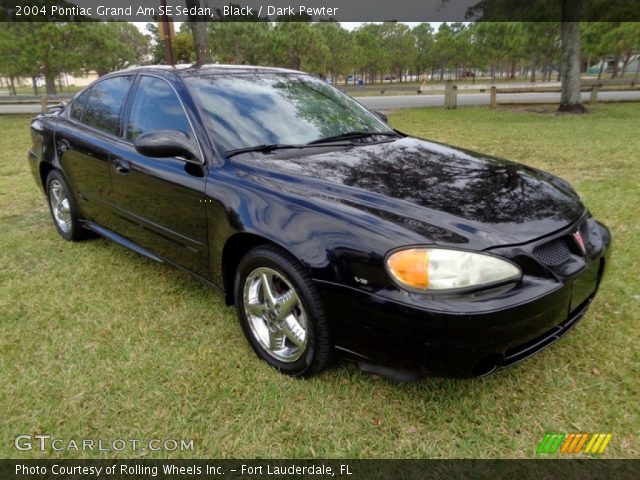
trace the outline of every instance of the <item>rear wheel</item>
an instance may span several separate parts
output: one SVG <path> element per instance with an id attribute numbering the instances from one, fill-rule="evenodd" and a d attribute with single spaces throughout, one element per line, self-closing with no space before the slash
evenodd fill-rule
<path id="1" fill-rule="evenodd" d="M 79 223 L 77 206 L 68 185 L 61 174 L 57 170 L 52 170 L 47 177 L 46 184 L 46 190 L 48 201 L 50 211 L 54 225 L 61 237 L 68 241 L 77 241 L 85 238 L 85 230 L 81 227 Z"/>
<path id="2" fill-rule="evenodd" d="M 248 252 L 239 264 L 235 280 L 235 295 L 237 311 L 244 333 L 255 352 L 269 364 L 288 375 L 308 377 L 320 372 L 326 367 L 331 355 L 331 345 L 328 325 L 318 293 L 310 277 L 298 262 L 286 252 L 271 246 L 260 246 Z"/>

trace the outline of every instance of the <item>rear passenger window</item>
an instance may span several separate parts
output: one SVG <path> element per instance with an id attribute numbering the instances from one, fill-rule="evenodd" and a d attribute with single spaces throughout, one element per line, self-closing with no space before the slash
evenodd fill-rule
<path id="1" fill-rule="evenodd" d="M 168 83 L 155 77 L 143 76 L 138 85 L 132 105 L 127 128 L 127 138 L 132 141 L 144 133 L 155 130 L 178 130 L 190 136 L 191 132 L 189 121 L 183 108 L 175 92 Z"/>
<path id="2" fill-rule="evenodd" d="M 114 135 L 118 133 L 120 113 L 125 98 L 131 81 L 131 76 L 120 76 L 103 80 L 92 87 L 85 105 L 82 120 L 85 124 Z"/>

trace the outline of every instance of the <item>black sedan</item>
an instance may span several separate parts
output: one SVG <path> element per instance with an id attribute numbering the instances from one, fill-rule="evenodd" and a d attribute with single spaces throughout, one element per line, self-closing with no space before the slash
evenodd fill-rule
<path id="1" fill-rule="evenodd" d="M 422 374 L 476 377 L 513 364 L 553 343 L 577 323 L 594 297 L 607 264 L 611 237 L 607 228 L 591 217 L 570 185 L 549 174 L 520 164 L 408 136 L 389 127 L 381 114 L 372 113 L 325 82 L 301 72 L 271 68 L 214 65 L 195 68 L 147 67 L 122 71 L 102 77 L 72 99 L 70 103 L 31 121 L 32 143 L 28 156 L 33 176 L 46 195 L 55 227 L 64 240 L 75 241 L 97 233 L 156 261 L 181 268 L 223 292 L 228 305 L 235 304 L 242 329 L 254 351 L 282 373 L 307 377 L 324 370 L 335 351 L 350 355 L 363 369 L 400 379 Z"/>

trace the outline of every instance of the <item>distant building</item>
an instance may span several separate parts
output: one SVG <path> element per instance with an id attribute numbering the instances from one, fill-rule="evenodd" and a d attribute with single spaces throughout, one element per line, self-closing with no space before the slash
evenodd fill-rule
<path id="1" fill-rule="evenodd" d="M 609 56 L 604 60 L 599 62 L 589 67 L 587 73 L 591 75 L 599 75 L 601 67 L 603 75 L 604 73 L 612 73 L 615 61 L 615 56 Z M 631 57 L 631 58 L 627 64 L 626 69 L 626 74 L 637 72 L 640 61 L 640 55 L 636 55 Z M 618 67 L 618 71 L 621 73 L 623 66 L 623 60 L 619 58 Z"/>

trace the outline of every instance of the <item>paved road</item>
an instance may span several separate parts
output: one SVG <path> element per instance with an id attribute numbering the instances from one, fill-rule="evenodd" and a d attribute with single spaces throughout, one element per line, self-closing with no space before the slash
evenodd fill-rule
<path id="1" fill-rule="evenodd" d="M 21 114 L 19 113 L 29 114 L 40 113 L 41 109 L 40 104 L 0 104 L 0 114 Z"/>
<path id="2" fill-rule="evenodd" d="M 378 110 L 389 110 L 414 107 L 438 107 L 444 105 L 444 95 L 401 95 L 356 97 L 362 104 L 371 109 Z M 506 94 L 498 94 L 498 101 L 517 103 L 559 103 L 560 93 L 534 92 L 532 93 Z M 631 100 L 640 101 L 640 91 L 606 91 L 599 93 L 598 99 L 604 101 L 626 101 Z M 0 104 L 0 114 L 13 113 L 35 114 L 40 112 L 40 104 L 27 105 L 23 104 L 15 105 Z M 458 105 L 489 105 L 489 93 L 458 94 Z M 589 100 L 590 93 L 584 92 L 582 96 L 585 102 Z"/>
<path id="3" fill-rule="evenodd" d="M 356 97 L 357 100 L 368 108 L 376 110 L 388 110 L 415 107 L 435 107 L 444 105 L 444 95 L 392 95 L 384 96 Z M 537 92 L 531 93 L 507 94 L 497 94 L 498 102 L 525 103 L 559 103 L 561 93 Z M 598 100 L 607 101 L 618 101 L 633 100 L 640 101 L 640 91 L 612 91 L 598 93 Z M 457 98 L 458 105 L 489 105 L 489 93 L 471 93 L 469 94 L 459 94 Z M 582 97 L 585 102 L 590 99 L 590 92 L 583 92 Z"/>

